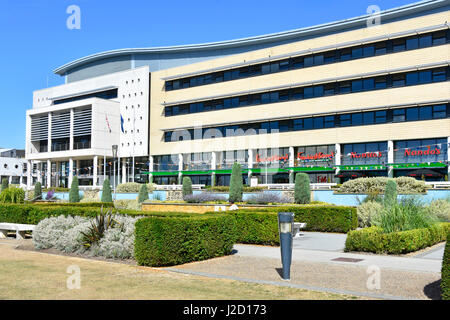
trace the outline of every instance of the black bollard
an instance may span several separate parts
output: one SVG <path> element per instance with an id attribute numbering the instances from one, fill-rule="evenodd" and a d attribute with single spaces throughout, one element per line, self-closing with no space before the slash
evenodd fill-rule
<path id="1" fill-rule="evenodd" d="M 290 270 L 292 258 L 292 254 L 293 240 L 292 232 L 294 220 L 294 213 L 286 212 L 278 212 L 278 220 L 280 239 L 281 256 L 282 266 L 282 280 L 290 280 Z"/>

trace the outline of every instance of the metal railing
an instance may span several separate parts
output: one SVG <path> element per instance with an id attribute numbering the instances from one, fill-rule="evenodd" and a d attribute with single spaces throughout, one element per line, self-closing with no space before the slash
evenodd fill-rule
<path id="1" fill-rule="evenodd" d="M 74 144 L 73 149 L 76 150 L 83 149 L 87 149 L 91 148 L 91 141 L 87 141 L 89 142 L 74 142 Z"/>
<path id="2" fill-rule="evenodd" d="M 294 190 L 295 186 L 295 184 L 258 184 L 258 187 L 265 187 L 269 190 Z M 328 190 L 332 189 L 332 187 L 337 185 L 337 183 L 311 183 L 310 186 L 311 190 L 324 190 L 322 189 Z"/>
<path id="3" fill-rule="evenodd" d="M 167 191 L 172 190 L 182 190 L 182 185 L 155 185 L 155 189 L 158 190 L 163 190 Z M 205 184 L 193 184 L 192 187 L 193 190 L 200 190 L 205 187 Z"/>
<path id="4" fill-rule="evenodd" d="M 65 151 L 70 150 L 70 143 L 62 143 L 60 144 L 53 144 L 51 150 L 52 152 Z"/>

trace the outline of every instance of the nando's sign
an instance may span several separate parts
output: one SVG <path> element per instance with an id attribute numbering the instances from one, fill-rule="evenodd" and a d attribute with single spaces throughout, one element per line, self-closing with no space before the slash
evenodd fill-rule
<path id="1" fill-rule="evenodd" d="M 431 149 L 431 146 L 427 146 L 427 149 L 425 150 L 412 150 L 408 148 L 404 150 L 404 156 L 422 156 L 435 155 L 439 155 L 442 153 L 441 149 L 437 148 Z"/>
<path id="2" fill-rule="evenodd" d="M 327 154 L 320 152 L 313 154 L 306 154 L 303 152 L 298 152 L 297 155 L 297 160 L 300 161 L 310 161 L 325 160 L 323 159 L 329 160 L 334 158 L 335 154 L 335 152 L 331 152 L 330 154 Z M 289 154 L 287 153 L 284 155 L 275 155 L 268 157 L 262 157 L 258 154 L 256 154 L 256 162 L 269 162 L 284 161 L 288 161 L 289 159 Z"/>

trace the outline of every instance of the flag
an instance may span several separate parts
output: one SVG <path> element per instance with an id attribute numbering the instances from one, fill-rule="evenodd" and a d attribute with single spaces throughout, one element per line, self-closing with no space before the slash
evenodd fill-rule
<path id="1" fill-rule="evenodd" d="M 106 114 L 105 116 L 106 117 L 106 121 L 110 134 L 112 132 L 108 119 Z"/>
<path id="2" fill-rule="evenodd" d="M 124 133 L 124 129 L 123 124 L 124 124 L 124 120 L 121 114 L 120 118 L 121 116 L 121 129 L 122 133 Z"/>

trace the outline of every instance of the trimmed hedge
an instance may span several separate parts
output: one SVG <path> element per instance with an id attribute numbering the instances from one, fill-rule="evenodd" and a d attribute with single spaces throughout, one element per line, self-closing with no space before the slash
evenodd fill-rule
<path id="1" fill-rule="evenodd" d="M 361 251 L 366 252 L 394 254 L 403 254 L 420 250 L 446 240 L 447 233 L 450 229 L 450 223 L 440 223 L 427 228 L 416 229 L 398 232 L 384 233 L 382 229 L 378 227 L 372 227 L 354 231 L 350 231 L 347 236 L 346 242 L 345 251 Z"/>
<path id="2" fill-rule="evenodd" d="M 449 245 L 450 237 L 450 230 L 447 234 L 447 236 L 445 250 L 443 258 L 441 273 L 441 283 L 442 299 L 445 300 L 450 300 L 450 243 Z"/>
<path id="3" fill-rule="evenodd" d="M 277 212 L 292 212 L 295 214 L 294 218 L 295 222 L 306 222 L 308 226 L 303 230 L 310 231 L 331 232 L 344 233 L 357 228 L 358 224 L 356 208 L 352 207 L 338 206 L 305 206 L 289 207 L 279 207 L 263 209 L 256 211 L 252 209 L 245 210 L 230 211 L 226 213 L 234 216 L 237 223 L 238 233 L 238 237 L 237 242 L 242 243 L 254 244 L 275 245 L 279 245 L 278 222 Z"/>
<path id="4" fill-rule="evenodd" d="M 84 206 L 80 204 L 76 205 L 63 205 L 59 206 L 55 205 L 40 205 L 18 204 L 0 204 L 0 222 L 4 222 L 24 224 L 37 224 L 42 220 L 49 217 L 56 217 L 61 215 L 66 216 L 72 216 L 95 217 L 101 213 L 101 207 Z M 146 212 L 130 210 L 118 210 L 117 213 L 132 216 L 145 216 L 168 217 L 193 217 L 199 214 L 194 214 L 174 212 Z"/>
<path id="5" fill-rule="evenodd" d="M 199 261 L 230 254 L 236 239 L 236 234 L 235 221 L 231 216 L 223 214 L 219 215 L 200 216 L 188 218 L 174 217 L 154 217 L 144 218 L 137 221 L 135 227 L 135 259 L 139 265 L 150 266 L 166 266 L 182 264 L 195 261 Z"/>

